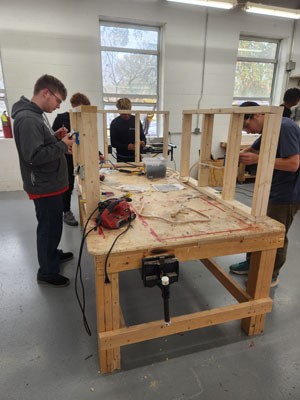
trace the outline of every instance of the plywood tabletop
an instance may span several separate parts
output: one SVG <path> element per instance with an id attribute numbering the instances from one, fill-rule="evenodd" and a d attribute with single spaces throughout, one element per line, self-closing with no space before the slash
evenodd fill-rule
<path id="1" fill-rule="evenodd" d="M 284 230 L 282 225 L 268 218 L 264 222 L 257 224 L 229 209 L 215 200 L 202 194 L 197 190 L 178 180 L 177 174 L 169 169 L 167 178 L 156 180 L 150 180 L 143 176 L 133 175 L 107 169 L 105 182 L 101 186 L 101 192 L 113 192 L 115 197 L 119 197 L 127 193 L 118 188 L 122 185 L 137 186 L 148 190 L 141 193 L 132 192 L 132 201 L 129 206 L 137 215 L 126 235 L 120 237 L 111 253 L 124 253 L 131 251 L 160 248 L 171 246 L 203 245 L 208 242 L 230 240 L 238 238 L 242 240 L 246 238 L 263 236 L 273 233 L 280 233 Z M 103 255 L 107 253 L 115 238 L 126 226 L 116 230 L 103 229 L 90 234 L 87 240 L 89 253 L 95 255 Z M 180 184 L 184 186 L 183 190 L 164 192 L 156 191 L 154 184 Z M 102 196 L 102 201 L 110 197 Z M 151 215 L 162 218 L 150 218 Z M 90 227 L 95 223 L 92 219 Z"/>

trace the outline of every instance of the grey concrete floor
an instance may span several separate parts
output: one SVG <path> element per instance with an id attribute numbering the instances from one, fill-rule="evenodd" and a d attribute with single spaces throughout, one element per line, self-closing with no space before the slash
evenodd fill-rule
<path id="1" fill-rule="evenodd" d="M 268 400 L 300 399 L 300 275 L 299 260 L 300 216 L 298 212 L 289 234 L 290 242 L 287 262 L 281 273 L 279 287 L 270 290 L 274 301 L 273 310 L 267 317 L 264 334 L 249 338 L 242 331 L 238 321 L 124 347 L 121 351 L 122 370 L 111 374 L 101 375 L 99 371 L 96 332 L 95 296 L 92 258 L 85 251 L 82 259 L 83 277 L 86 290 L 87 316 L 92 332 L 91 338 L 85 333 L 74 290 L 74 277 L 81 235 L 80 228 L 65 225 L 61 246 L 66 251 L 73 251 L 76 257 L 64 267 L 64 274 L 72 280 L 70 287 L 58 289 L 40 286 L 36 282 L 37 265 L 35 243 L 36 223 L 33 204 L 23 192 L 1 192 L 0 197 L 1 238 L 0 323 L 0 400 L 74 400 L 97 399 L 124 400 L 152 399 L 179 400 L 257 399 Z M 202 310 L 233 303 L 233 299 L 199 261 L 181 263 L 179 282 L 171 287 L 170 309 L 172 315 Z M 120 274 L 120 298 L 126 322 L 132 324 L 162 318 L 162 302 L 159 289 L 144 289 L 138 270 Z M 253 185 L 245 184 L 238 187 L 238 197 L 249 204 Z M 218 258 L 219 264 L 226 269 L 230 263 L 243 260 L 244 254 Z M 243 284 L 246 278 L 237 276 L 236 280 Z M 77 213 L 75 196 L 73 210 Z"/>

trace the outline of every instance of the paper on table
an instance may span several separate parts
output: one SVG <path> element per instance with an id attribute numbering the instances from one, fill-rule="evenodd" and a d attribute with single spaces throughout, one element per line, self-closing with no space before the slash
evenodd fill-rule
<path id="1" fill-rule="evenodd" d="M 150 187 L 148 186 L 144 186 L 126 185 L 122 185 L 117 188 L 125 191 L 134 192 L 144 192 L 150 190 Z"/>
<path id="2" fill-rule="evenodd" d="M 184 188 L 184 186 L 180 184 L 153 184 L 153 187 L 158 191 L 165 192 L 172 191 L 183 190 Z"/>

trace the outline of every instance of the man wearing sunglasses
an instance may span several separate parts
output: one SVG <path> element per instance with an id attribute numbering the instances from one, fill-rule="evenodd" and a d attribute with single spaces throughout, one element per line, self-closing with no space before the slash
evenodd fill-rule
<path id="1" fill-rule="evenodd" d="M 279 272 L 286 259 L 288 243 L 287 233 L 300 206 L 300 170 L 299 166 L 300 148 L 300 129 L 298 125 L 288 118 L 283 117 L 282 120 L 271 186 L 267 215 L 285 225 L 286 230 L 285 234 L 284 247 L 277 250 L 271 286 L 274 287 L 278 285 L 278 278 Z M 248 133 L 262 133 L 264 118 L 264 114 L 245 114 L 243 129 Z M 252 145 L 245 149 L 240 154 L 239 161 L 246 165 L 258 164 L 258 157 L 261 141 L 261 135 Z M 230 271 L 237 274 L 248 274 L 250 257 L 247 253 L 247 260 L 230 266 Z M 256 102 L 247 101 L 240 106 L 242 107 L 259 106 Z"/>
<path id="2" fill-rule="evenodd" d="M 63 84 L 55 77 L 48 75 L 44 75 L 35 82 L 33 97 L 29 100 L 23 96 L 13 105 L 12 114 L 14 121 L 14 136 L 18 152 L 20 166 L 24 189 L 34 202 L 38 224 L 37 229 L 37 250 L 39 266 L 37 277 L 38 283 L 59 287 L 63 287 L 69 285 L 69 279 L 60 274 L 60 264 L 73 258 L 73 253 L 65 253 L 58 248 L 62 233 L 63 199 L 63 194 L 68 188 L 68 178 L 65 154 L 72 147 L 74 140 L 66 135 L 61 141 L 57 140 L 45 113 L 50 113 L 59 108 L 61 103 L 66 99 L 67 91 Z"/>

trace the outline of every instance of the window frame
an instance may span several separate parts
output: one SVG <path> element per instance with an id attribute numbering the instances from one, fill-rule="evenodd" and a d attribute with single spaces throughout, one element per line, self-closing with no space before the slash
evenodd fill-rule
<path id="1" fill-rule="evenodd" d="M 271 59 L 252 57 L 245 57 L 237 56 L 235 67 L 238 62 L 266 63 L 273 64 L 274 68 L 272 81 L 271 88 L 270 97 L 261 97 L 257 96 L 253 97 L 249 97 L 233 96 L 233 102 L 236 100 L 246 101 L 250 100 L 255 101 L 269 101 L 269 105 L 272 105 L 275 87 L 275 80 L 277 75 L 278 65 L 278 60 L 280 43 L 280 39 L 272 39 L 264 37 L 259 37 L 244 35 L 239 36 L 239 42 L 244 40 L 244 41 L 267 42 L 272 43 L 276 43 L 276 51 L 275 58 Z M 235 76 L 236 78 L 236 73 Z"/>
<path id="2" fill-rule="evenodd" d="M 120 21 L 108 20 L 100 17 L 99 22 L 100 52 L 101 78 L 102 104 L 104 108 L 110 105 L 115 109 L 115 104 L 111 101 L 104 100 L 107 98 L 113 98 L 128 97 L 132 102 L 132 108 L 144 106 L 147 110 L 151 105 L 154 110 L 160 108 L 160 98 L 161 76 L 162 34 L 162 30 L 160 25 L 149 24 L 136 22 Z M 133 94 L 123 93 L 118 96 L 116 93 L 104 92 L 102 61 L 102 51 L 122 52 L 123 53 L 136 54 L 153 55 L 157 57 L 156 69 L 157 73 L 156 94 Z M 116 27 L 123 28 L 136 29 L 148 31 L 153 31 L 157 32 L 157 50 L 152 50 L 139 49 L 120 47 L 106 46 L 102 46 L 101 41 L 101 26 Z M 151 103 L 139 102 L 138 100 L 146 97 L 157 101 Z M 161 125 L 158 120 L 156 135 L 152 137 L 157 137 L 161 136 Z"/>
<path id="3" fill-rule="evenodd" d="M 3 68 L 2 63 L 1 52 L 0 54 L 0 66 L 2 73 L 4 87 L 2 90 L 0 87 L 0 92 L 1 96 L 3 93 L 4 95 L 2 98 L 0 95 L 0 101 L 3 102 L 4 102 L 7 114 L 8 116 L 8 107 L 6 91 L 5 86 L 5 82 Z M 1 120 L 0 122 L 0 137 L 4 137 L 3 129 Z M 1 118 L 1 114 L 0 116 Z"/>

